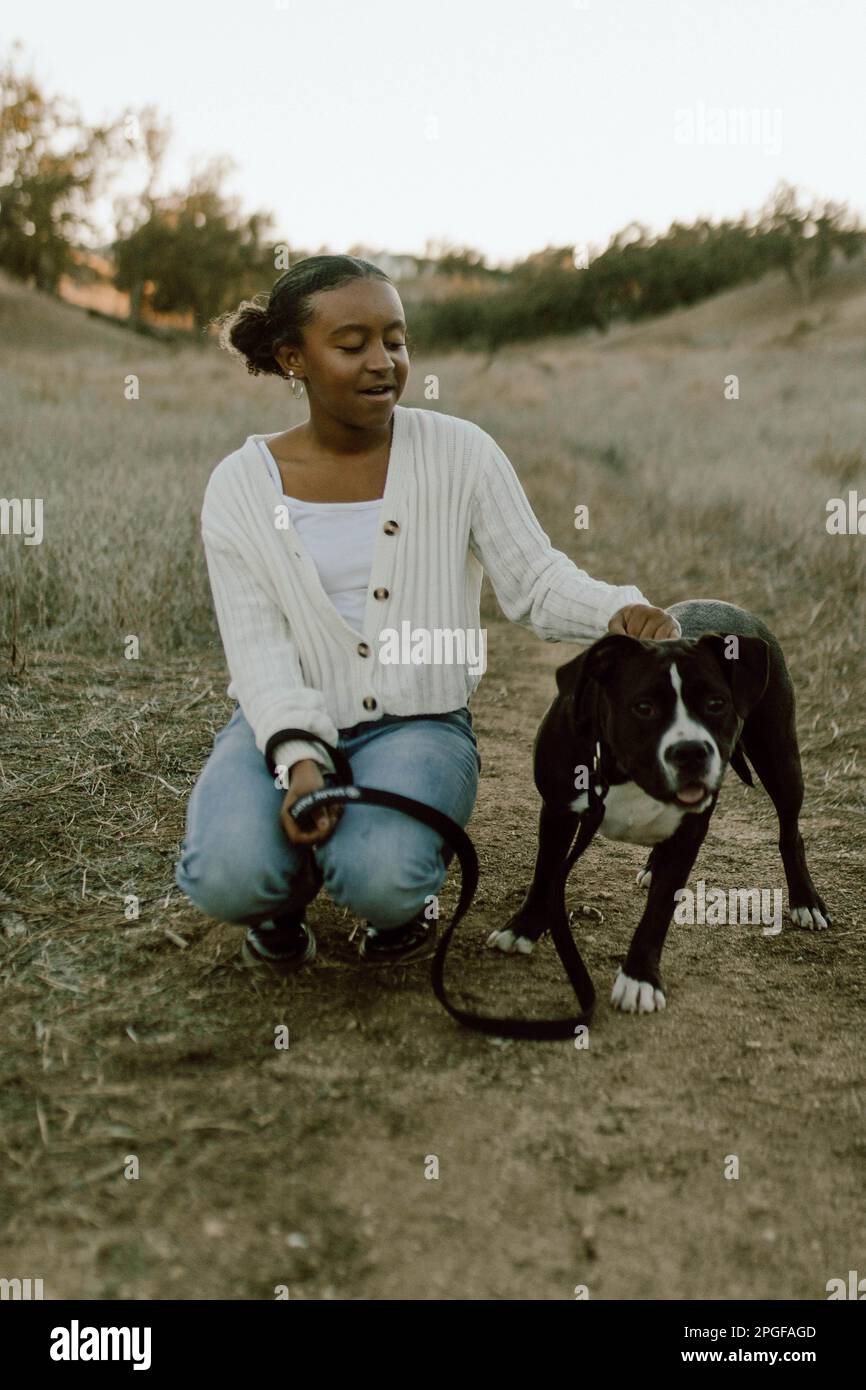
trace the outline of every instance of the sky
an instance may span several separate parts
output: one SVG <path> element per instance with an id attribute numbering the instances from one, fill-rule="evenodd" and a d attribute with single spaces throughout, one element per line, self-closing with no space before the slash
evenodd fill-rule
<path id="1" fill-rule="evenodd" d="M 735 217 L 758 210 L 781 178 L 807 194 L 846 203 L 866 221 L 866 81 L 866 5 L 863 0 L 444 0 L 429 4 L 406 0 L 150 0 L 139 8 L 107 0 L 6 0 L 0 32 L 0 53 L 17 37 L 25 58 L 46 90 L 71 97 L 93 124 L 151 102 L 172 125 L 164 186 L 182 186 L 193 168 L 220 154 L 236 162 L 224 185 L 245 209 L 274 212 L 273 239 L 307 251 L 346 252 L 352 245 L 413 255 L 442 242 L 481 250 L 490 264 L 506 264 L 549 245 L 603 248 L 611 234 L 636 219 L 658 233 L 676 219 Z"/>

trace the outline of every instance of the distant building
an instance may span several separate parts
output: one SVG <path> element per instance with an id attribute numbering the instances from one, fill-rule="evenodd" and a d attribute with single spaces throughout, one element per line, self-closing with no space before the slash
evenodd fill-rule
<path id="1" fill-rule="evenodd" d="M 385 271 L 393 280 L 411 281 L 431 277 L 435 272 L 435 263 L 425 258 L 407 254 L 401 255 L 365 247 L 354 246 L 348 254 L 371 261 Z"/>

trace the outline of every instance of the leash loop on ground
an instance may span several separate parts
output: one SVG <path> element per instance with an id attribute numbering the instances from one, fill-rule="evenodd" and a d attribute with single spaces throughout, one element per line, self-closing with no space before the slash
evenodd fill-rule
<path id="1" fill-rule="evenodd" d="M 331 757 L 340 784 L 305 793 L 293 803 L 289 812 L 298 823 L 319 805 L 360 803 L 381 806 L 400 811 L 436 830 L 452 848 L 460 863 L 461 883 L 459 899 L 451 921 L 442 934 L 432 963 L 431 976 L 434 993 L 441 1004 L 456 1021 L 473 1030 L 501 1037 L 529 1040 L 551 1040 L 573 1037 L 579 1027 L 589 1025 L 596 999 L 593 984 L 571 935 L 564 911 L 551 921 L 550 930 L 556 949 L 581 1008 L 581 1013 L 573 1017 L 534 1020 L 481 1015 L 457 1005 L 449 996 L 444 983 L 445 959 L 454 930 L 471 905 L 478 885 L 478 861 L 474 846 L 466 831 L 452 819 L 429 805 L 393 792 L 354 785 L 349 760 L 343 752 L 320 737 L 300 728 L 279 731 L 269 745 L 295 738 L 316 743 Z M 582 821 L 564 872 L 564 879 L 593 831 Z"/>

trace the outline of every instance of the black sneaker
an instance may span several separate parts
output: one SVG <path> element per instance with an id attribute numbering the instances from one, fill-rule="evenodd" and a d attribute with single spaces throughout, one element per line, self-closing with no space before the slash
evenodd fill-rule
<path id="1" fill-rule="evenodd" d="M 396 928 L 380 931 L 367 924 L 359 948 L 359 959 L 366 964 L 405 964 L 426 959 L 435 955 L 438 933 L 436 920 L 427 920 L 421 913 L 408 922 Z"/>
<path id="2" fill-rule="evenodd" d="M 316 954 L 316 942 L 312 930 L 302 918 L 280 918 L 271 920 L 274 925 L 248 927 L 241 949 L 241 960 L 244 967 L 266 974 L 270 973 L 282 978 L 289 976 L 314 959 Z"/>

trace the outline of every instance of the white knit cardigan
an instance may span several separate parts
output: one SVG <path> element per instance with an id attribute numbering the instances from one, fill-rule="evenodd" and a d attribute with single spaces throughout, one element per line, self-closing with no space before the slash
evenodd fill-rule
<path id="1" fill-rule="evenodd" d="M 448 712 L 467 704 L 484 674 L 457 663 L 387 663 L 379 659 L 383 630 L 426 629 L 479 631 L 482 576 L 486 570 L 504 615 L 546 641 L 592 642 L 606 633 L 609 617 L 625 604 L 649 602 L 634 585 L 614 586 L 592 578 L 552 545 L 534 514 L 511 463 L 489 434 L 469 421 L 430 410 L 396 405 L 388 470 L 367 595 L 362 635 L 345 622 L 329 599 L 265 467 L 257 441 L 274 439 L 279 432 L 252 435 L 212 471 L 203 500 L 202 533 L 215 609 L 231 679 L 227 694 L 237 699 L 262 752 L 285 766 L 309 757 L 331 770 L 331 760 L 313 743 L 273 740 L 282 729 L 301 728 L 336 744 L 339 730 L 389 714 L 417 715 Z"/>

